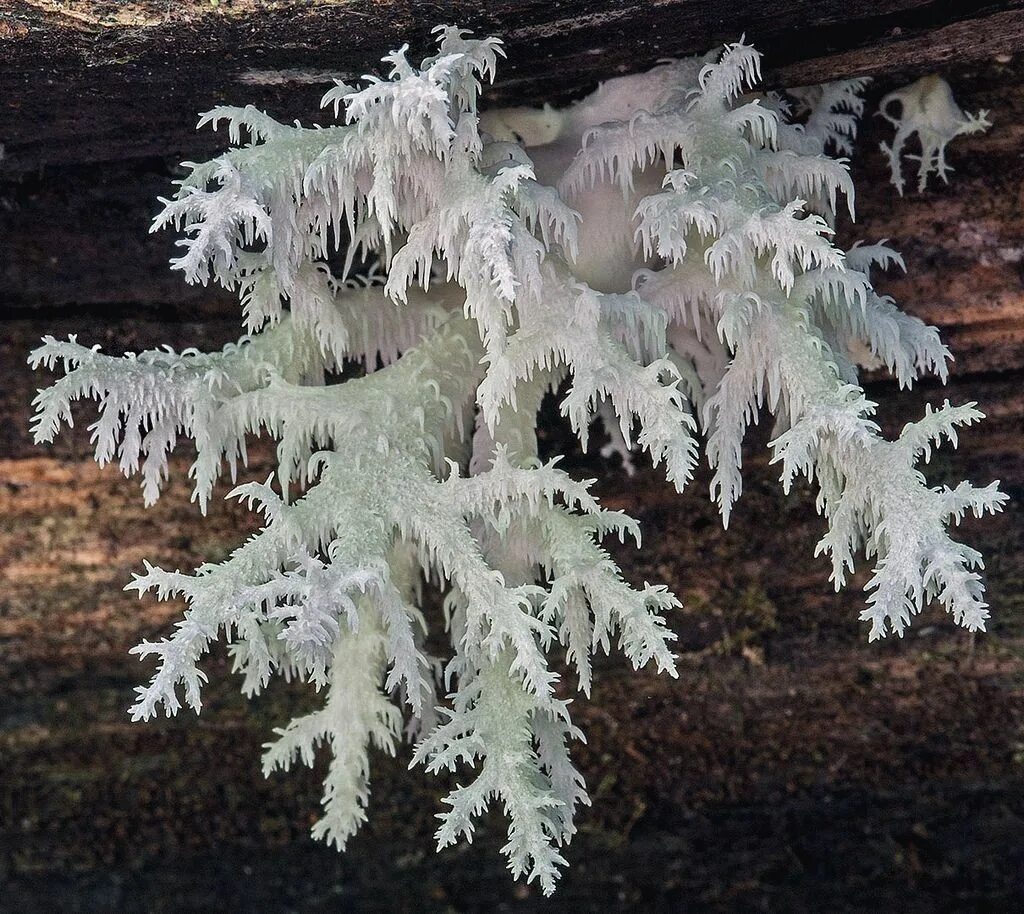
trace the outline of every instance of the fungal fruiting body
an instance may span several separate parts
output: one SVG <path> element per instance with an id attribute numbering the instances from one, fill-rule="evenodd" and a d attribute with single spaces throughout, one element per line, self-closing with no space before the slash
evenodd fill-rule
<path id="1" fill-rule="evenodd" d="M 837 248 L 832 229 L 840 205 L 853 209 L 853 188 L 844 162 L 828 152 L 849 150 L 861 105 L 859 80 L 801 91 L 804 120 L 794 124 L 782 96 L 755 97 L 759 55 L 745 43 L 612 82 L 571 108 L 476 112 L 480 83 L 494 76 L 501 43 L 443 26 L 438 51 L 416 68 L 401 49 L 384 58 L 391 71 L 357 88 L 339 82 L 323 98 L 339 123 L 323 127 L 286 126 L 254 108 L 215 108 L 201 123 L 226 124 L 234 148 L 191 169 L 154 223 L 183 233 L 174 267 L 191 283 L 216 282 L 238 293 L 247 336 L 217 352 L 154 350 L 117 357 L 48 336 L 30 360 L 66 373 L 36 398 L 35 438 L 51 441 L 79 397 L 97 400 L 96 459 L 142 477 L 145 501 L 158 499 L 179 436 L 195 443 L 194 497 L 202 511 L 224 472 L 236 479 L 250 434 L 267 432 L 277 440 L 277 472 L 232 490 L 262 516 L 262 528 L 226 558 L 188 573 L 149 566 L 128 587 L 185 602 L 184 616 L 170 636 L 134 648 L 158 667 L 130 710 L 136 720 L 201 706 L 203 656 L 216 639 L 226 640 L 246 695 L 257 695 L 276 676 L 306 679 L 320 693 L 319 708 L 281 728 L 263 756 L 266 772 L 331 752 L 316 836 L 342 847 L 366 817 L 371 745 L 394 754 L 404 731 L 416 744 L 413 760 L 431 770 L 471 769 L 444 800 L 438 846 L 472 836 L 475 816 L 497 800 L 509 819 L 509 868 L 551 892 L 587 791 L 568 749 L 582 735 L 570 718 L 569 689 L 590 694 L 593 653 L 617 644 L 632 664 L 676 675 L 668 615 L 678 602 L 663 585 L 629 586 L 601 542 L 607 535 L 640 539 L 635 520 L 598 504 L 589 486 L 538 455 L 537 414 L 549 391 L 585 447 L 595 419 L 611 430 L 612 445 L 631 457 L 634 443 L 682 490 L 702 449 L 714 471 L 712 494 L 726 522 L 741 489 L 741 444 L 759 410 L 775 414 L 773 455 L 786 490 L 799 475 L 815 484 L 826 530 L 820 544 L 838 589 L 861 551 L 874 565 L 863 617 L 871 639 L 902 632 L 932 599 L 969 630 L 983 628 L 987 614 L 976 551 L 952 539 L 948 528 L 966 512 L 996 511 L 1004 499 L 996 487 L 929 488 L 917 466 L 939 441 L 982 417 L 974 405 L 940 405 L 889 441 L 874 423 L 852 353 L 865 350 L 907 386 L 924 372 L 945 379 L 949 354 L 935 331 L 874 291 L 869 272 L 902 261 L 884 244 Z M 422 597 L 424 580 L 445 588 L 444 612 L 432 613 Z M 433 657 L 424 633 L 441 626 L 449 647 Z M 324 382 L 355 362 L 366 369 L 347 380 Z M 355 265 L 377 263 L 357 279 Z"/>
<path id="2" fill-rule="evenodd" d="M 891 145 L 883 142 L 879 145 L 889 162 L 892 182 L 902 197 L 905 188 L 901 160 L 906 143 L 916 133 L 921 149 L 920 155 L 906 155 L 908 159 L 918 159 L 918 193 L 925 190 L 929 175 L 934 174 L 947 183 L 951 169 L 945 161 L 945 147 L 958 136 L 982 132 L 991 126 L 986 109 L 974 114 L 965 113 L 956 102 L 949 84 L 938 75 L 928 75 L 907 86 L 889 93 L 880 100 L 878 113 L 897 129 Z"/>

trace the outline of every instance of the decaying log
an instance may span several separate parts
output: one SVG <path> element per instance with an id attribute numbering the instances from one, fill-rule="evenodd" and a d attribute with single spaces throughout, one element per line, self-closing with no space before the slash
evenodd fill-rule
<path id="1" fill-rule="evenodd" d="M 1024 490 L 1021 471 L 1024 442 L 1024 4 L 869 0 L 593 2 L 207 2 L 0 2 L 0 141 L 6 146 L 0 203 L 0 909 L 17 911 L 552 910 L 1020 910 L 1024 903 L 1024 736 Z M 215 346 L 238 334 L 237 302 L 215 290 L 189 288 L 167 269 L 173 238 L 146 234 L 158 194 L 167 194 L 178 160 L 211 152 L 224 137 L 192 133 L 195 113 L 215 103 L 256 102 L 282 118 L 314 119 L 324 76 L 362 73 L 402 39 L 424 48 L 435 21 L 455 21 L 508 39 L 510 57 L 490 98 L 497 103 L 571 99 L 612 75 L 746 34 L 767 52 L 768 84 L 784 86 L 864 73 L 878 77 L 853 161 L 859 222 L 842 227 L 843 240 L 889 238 L 907 257 L 908 273 L 883 282 L 905 309 L 939 325 L 957 359 L 949 388 L 927 383 L 901 394 L 882 376 L 868 380 L 887 430 L 897 430 L 928 402 L 977 400 L 990 418 L 964 435 L 961 451 L 936 458 L 929 480 L 1002 478 L 1013 499 L 1006 513 L 963 532 L 987 557 L 992 631 L 972 641 L 934 610 L 902 641 L 866 646 L 858 617 L 865 575 L 836 597 L 812 548 L 822 529 L 809 489 L 782 498 L 761 443 L 750 450 L 746 490 L 727 532 L 706 497 L 706 471 L 679 497 L 648 468 L 630 479 L 596 455 L 569 454 L 567 469 L 602 481 L 602 500 L 640 519 L 645 549 L 617 555 L 633 581 L 666 581 L 685 603 L 672 622 L 684 660 L 680 681 L 633 673 L 615 660 L 601 662 L 593 700 L 573 707 L 590 740 L 576 755 L 595 799 L 568 853 L 572 866 L 552 903 L 512 885 L 496 852 L 503 840 L 500 816 L 484 823 L 475 844 L 434 855 L 431 837 L 442 784 L 405 768 L 410 754 L 377 759 L 369 823 L 343 857 L 309 840 L 322 770 L 261 779 L 259 745 L 311 697 L 302 689 L 273 689 L 258 703 L 243 700 L 221 654 L 211 658 L 204 716 L 130 725 L 124 710 L 147 669 L 126 653 L 139 639 L 165 634 L 181 607 L 130 598 L 121 589 L 144 559 L 183 569 L 227 552 L 252 528 L 244 510 L 216 499 L 204 520 L 189 503 L 186 454 L 175 459 L 171 489 L 153 510 L 143 510 L 136 483 L 90 463 L 86 421 L 52 447 L 34 448 L 28 437 L 29 402 L 38 385 L 23 360 L 40 335 L 73 333 L 112 352 L 161 344 Z M 951 145 L 952 184 L 896 198 L 876 145 L 886 135 L 872 105 L 885 87 L 938 67 L 948 76 L 965 109 L 991 108 L 993 130 Z M 256 444 L 250 474 L 264 479 L 273 455 Z"/>
<path id="2" fill-rule="evenodd" d="M 766 50 L 769 84 L 805 84 L 857 74 L 907 76 L 954 65 L 978 66 L 1019 50 L 1024 42 L 1024 4 L 1019 0 L 968 3 L 961 0 L 688 0 L 494 0 L 486 4 L 464 0 L 425 3 L 406 0 L 349 3 L 332 0 L 217 0 L 8 0 L 0 12 L 0 143 L 5 143 L 7 170 L 27 170 L 46 163 L 109 160 L 141 155 L 173 155 L 196 148 L 190 132 L 193 113 L 240 96 L 290 117 L 314 115 L 324 79 L 333 75 L 351 78 L 376 69 L 382 54 L 406 41 L 416 48 L 428 47 L 430 27 L 445 21 L 504 38 L 510 56 L 490 97 L 497 103 L 569 100 L 609 76 L 646 69 L 660 58 L 702 53 L 719 43 L 745 36 Z"/>

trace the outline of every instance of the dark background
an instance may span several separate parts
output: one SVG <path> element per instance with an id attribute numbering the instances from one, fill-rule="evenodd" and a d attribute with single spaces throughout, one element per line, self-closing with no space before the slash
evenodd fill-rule
<path id="1" fill-rule="evenodd" d="M 776 2 L 296 2 L 34 2 L 0 8 L 0 342 L 0 911 L 604 910 L 1015 911 L 1024 907 L 1024 525 L 1020 506 L 1024 435 L 1024 161 L 1024 14 L 1019 3 L 780 0 Z M 642 521 L 644 548 L 617 552 L 631 580 L 669 583 L 685 604 L 672 618 L 682 655 L 680 679 L 632 673 L 617 656 L 600 663 L 593 699 L 573 706 L 590 742 L 575 751 L 595 805 L 580 813 L 568 870 L 553 901 L 510 879 L 499 855 L 505 823 L 498 813 L 480 822 L 476 842 L 435 854 L 431 835 L 446 783 L 406 769 L 411 751 L 376 759 L 369 822 L 342 856 L 309 839 L 323 770 L 260 776 L 259 749 L 275 727 L 316 701 L 306 689 L 273 687 L 255 703 L 243 699 L 220 651 L 211 660 L 203 715 L 131 725 L 125 713 L 133 687 L 150 674 L 126 650 L 169 629 L 181 606 L 138 600 L 120 590 L 144 559 L 183 569 L 226 554 L 253 526 L 247 513 L 217 500 L 204 520 L 188 501 L 187 452 L 175 460 L 173 485 L 155 508 L 143 510 L 137 484 L 91 463 L 85 407 L 74 432 L 47 449 L 32 447 L 27 431 L 30 397 L 46 378 L 30 376 L 23 359 L 43 333 L 74 333 L 113 352 L 161 344 L 215 346 L 239 334 L 238 307 L 221 293 L 184 286 L 166 267 L 174 239 L 146 232 L 180 160 L 209 154 L 224 136 L 192 133 L 196 112 L 216 103 L 256 102 L 282 118 L 314 119 L 325 76 L 368 73 L 382 52 L 406 40 L 420 53 L 435 22 L 458 22 L 508 39 L 509 59 L 490 98 L 502 104 L 577 97 L 605 77 L 644 68 L 665 55 L 701 52 L 744 31 L 765 54 L 767 85 L 787 86 L 864 73 L 875 76 L 868 111 L 883 92 L 937 68 L 948 77 L 965 109 L 991 108 L 993 129 L 952 145 L 953 183 L 900 199 L 893 193 L 877 143 L 886 135 L 869 115 L 854 158 L 859 222 L 842 239 L 889 237 L 907 258 L 908 274 L 881 283 L 908 310 L 939 326 L 958 360 L 946 390 L 928 382 L 902 393 L 885 377 L 867 378 L 887 429 L 895 432 L 929 402 L 977 400 L 990 418 L 932 461 L 933 483 L 1000 478 L 1013 499 L 1004 515 L 964 525 L 963 537 L 984 552 L 993 618 L 989 632 L 972 639 L 934 607 L 917 620 L 906 638 L 868 646 L 859 621 L 865 571 L 838 597 L 813 549 L 823 530 L 806 487 L 783 499 L 765 456 L 766 431 L 752 435 L 744 496 L 726 533 L 708 499 L 706 470 L 679 497 L 648 467 L 630 479 L 612 462 L 571 450 L 569 469 L 601 476 L 600 495 Z M 256 445 L 251 476 L 263 479 L 272 463 L 270 447 Z M 563 449 L 565 433 L 552 425 L 545 446 Z"/>

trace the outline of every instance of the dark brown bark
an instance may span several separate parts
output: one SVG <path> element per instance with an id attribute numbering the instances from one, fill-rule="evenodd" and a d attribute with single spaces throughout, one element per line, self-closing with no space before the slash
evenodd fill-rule
<path id="1" fill-rule="evenodd" d="M 8 179 L 0 184 L 0 907 L 12 911 L 546 910 L 1020 910 L 1024 903 L 1024 513 L 1021 509 L 1024 430 L 1024 87 L 1019 52 L 1020 4 L 898 2 L 654 3 L 220 3 L 59 3 L 40 0 L 0 11 L 0 139 L 8 143 Z M 929 480 L 1002 479 L 1014 500 L 1001 517 L 967 524 L 962 536 L 985 553 L 993 622 L 990 633 L 971 640 L 932 609 L 905 640 L 867 646 L 859 622 L 864 571 L 849 592 L 834 596 L 823 560 L 810 557 L 822 527 L 807 489 L 782 498 L 761 444 L 751 447 L 747 487 L 729 531 L 723 531 L 706 496 L 706 472 L 680 497 L 652 470 L 631 479 L 596 457 L 570 454 L 571 471 L 601 478 L 604 501 L 639 517 L 645 548 L 618 554 L 630 579 L 668 582 L 685 604 L 672 620 L 684 660 L 680 680 L 633 673 L 616 660 L 600 663 L 593 700 L 572 706 L 590 741 L 576 753 L 595 799 L 568 854 L 573 865 L 552 904 L 511 883 L 498 858 L 503 822 L 495 815 L 473 845 L 434 855 L 431 838 L 442 785 L 398 761 L 378 758 L 369 823 L 342 857 L 308 839 L 322 770 L 260 778 L 258 748 L 292 713 L 317 701 L 305 688 L 273 688 L 259 703 L 244 702 L 221 654 L 211 658 L 204 716 L 130 725 L 123 710 L 148 669 L 126 653 L 134 642 L 167 633 L 181 607 L 131 598 L 120 589 L 144 558 L 183 569 L 226 553 L 254 523 L 238 506 L 215 501 L 206 520 L 188 503 L 187 454 L 175 460 L 173 486 L 155 509 L 143 510 L 136 484 L 89 462 L 87 407 L 74 432 L 49 448 L 33 448 L 27 431 L 32 391 L 46 380 L 29 374 L 23 359 L 40 335 L 75 333 L 114 352 L 160 344 L 214 346 L 238 334 L 237 304 L 223 294 L 185 286 L 166 269 L 173 238 L 146 234 L 156 195 L 167 193 L 177 158 L 201 156 L 223 137 L 192 135 L 194 112 L 215 102 L 260 102 L 280 117 L 313 117 L 319 91 L 297 74 L 340 67 L 359 73 L 401 39 L 424 48 L 429 24 L 452 19 L 509 37 L 510 57 L 494 96 L 504 102 L 570 97 L 606 77 L 747 32 L 768 55 L 770 81 L 782 85 L 862 73 L 878 75 L 873 98 L 895 81 L 941 66 L 965 109 L 991 108 L 993 130 L 951 145 L 952 184 L 898 199 L 876 148 L 884 133 L 870 115 L 854 158 L 859 222 L 843 228 L 844 239 L 889 237 L 907 256 L 908 273 L 883 282 L 904 308 L 940 326 L 957 359 L 949 388 L 927 383 L 901 394 L 883 377 L 868 382 L 889 431 L 918 415 L 925 402 L 977 400 L 990 417 L 932 463 Z M 273 455 L 257 445 L 251 475 L 264 479 Z M 271 70 L 293 80 L 270 86 Z"/>
<path id="2" fill-rule="evenodd" d="M 9 0 L 0 16 L 0 141 L 6 145 L 8 170 L 26 170 L 45 163 L 108 160 L 143 155 L 173 155 L 196 148 L 191 132 L 194 113 L 240 97 L 289 117 L 313 118 L 325 74 L 353 77 L 378 69 L 380 55 L 406 41 L 419 52 L 430 46 L 430 27 L 445 21 L 504 38 L 509 54 L 491 98 L 500 103 L 569 99 L 609 76 L 646 69 L 659 58 L 699 53 L 744 34 L 765 52 L 770 84 L 812 83 L 855 74 L 903 77 L 953 65 L 980 65 L 1020 49 L 1024 32 L 1024 4 L 1018 0 L 970 3 L 963 0 L 683 0 L 624 2 L 620 0 L 514 0 L 427 2 L 384 0 L 373 2 L 209 0 L 118 0 Z"/>

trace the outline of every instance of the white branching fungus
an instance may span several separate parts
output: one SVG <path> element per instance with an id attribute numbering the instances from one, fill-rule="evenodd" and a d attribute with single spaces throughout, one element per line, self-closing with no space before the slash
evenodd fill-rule
<path id="1" fill-rule="evenodd" d="M 985 627 L 980 554 L 950 538 L 948 527 L 966 512 L 998 511 L 1004 498 L 995 487 L 929 488 L 916 465 L 940 439 L 981 417 L 975 407 L 944 404 L 888 441 L 873 422 L 851 352 L 865 348 L 906 386 L 924 371 L 944 378 L 949 354 L 934 331 L 873 290 L 868 269 L 902 261 L 884 244 L 841 251 L 831 239 L 841 195 L 852 212 L 853 190 L 844 162 L 828 152 L 849 152 L 861 106 L 859 80 L 793 92 L 804 121 L 791 123 L 786 99 L 754 96 L 760 57 L 746 44 L 609 83 L 566 111 L 516 109 L 476 115 L 480 82 L 493 77 L 501 43 L 444 26 L 437 54 L 415 68 L 401 49 L 386 57 L 391 72 L 359 89 L 339 83 L 323 99 L 343 123 L 322 130 L 285 126 L 253 108 L 217 108 L 202 120 L 226 124 L 235 148 L 192 170 L 155 222 L 183 231 L 175 267 L 192 283 L 214 281 L 239 293 L 248 336 L 217 353 L 154 351 L 117 357 L 47 337 L 30 362 L 67 372 L 36 398 L 35 439 L 51 441 L 79 397 L 97 400 L 96 459 L 141 474 L 146 502 L 158 498 L 179 435 L 195 442 L 194 494 L 203 510 L 218 479 L 246 462 L 246 435 L 267 431 L 279 442 L 277 476 L 233 490 L 264 518 L 261 530 L 224 560 L 185 574 L 148 566 L 129 587 L 188 604 L 173 634 L 134 649 L 158 665 L 130 711 L 136 720 L 201 706 L 201 659 L 215 639 L 227 640 L 246 694 L 258 694 L 275 674 L 306 679 L 326 692 L 324 707 L 285 726 L 265 755 L 266 771 L 311 759 L 320 744 L 332 751 L 317 836 L 342 847 L 366 815 L 371 745 L 393 753 L 403 729 L 418 736 L 415 760 L 433 771 L 470 765 L 477 776 L 451 792 L 437 837 L 441 847 L 472 833 L 474 816 L 498 799 L 509 817 L 509 867 L 552 892 L 578 806 L 590 801 L 567 748 L 580 734 L 550 658 L 561 654 L 580 691 L 590 694 L 593 653 L 617 643 L 633 665 L 676 674 L 665 614 L 677 601 L 663 586 L 630 587 L 600 542 L 609 534 L 640 539 L 635 521 L 601 507 L 583 484 L 537 456 L 536 422 L 543 395 L 564 390 L 560 409 L 584 444 L 596 417 L 613 430 L 613 446 L 628 454 L 636 441 L 682 490 L 704 440 L 724 521 L 741 491 L 741 441 L 761 407 L 775 413 L 779 431 L 772 445 L 785 488 L 800 474 L 816 484 L 837 589 L 860 550 L 876 563 L 865 615 L 871 639 L 897 633 L 933 598 L 971 631 Z M 451 654 L 438 660 L 427 653 L 419 584 L 426 577 L 443 583 Z M 356 379 L 325 385 L 325 377 L 355 359 L 368 370 Z M 377 257 L 381 268 L 361 282 L 347 277 L 354 263 Z M 449 702 L 439 710 L 434 670 L 442 669 Z M 330 256 L 344 251 L 346 266 L 332 274 Z"/>
<path id="2" fill-rule="evenodd" d="M 925 190 L 929 175 L 935 174 L 946 183 L 952 169 L 946 164 L 945 147 L 957 136 L 983 132 L 992 125 L 987 118 L 989 111 L 981 110 L 976 114 L 965 113 L 956 102 L 949 84 L 938 75 L 929 75 L 883 97 L 879 104 L 879 114 L 897 129 L 891 145 L 883 142 L 879 145 L 889 162 L 892 182 L 902 197 L 905 187 L 902 171 L 901 156 L 908 140 L 916 133 L 921 149 L 920 155 L 905 155 L 909 159 L 919 161 L 918 176 L 918 193 Z M 890 108 L 899 104 L 898 114 Z"/>

